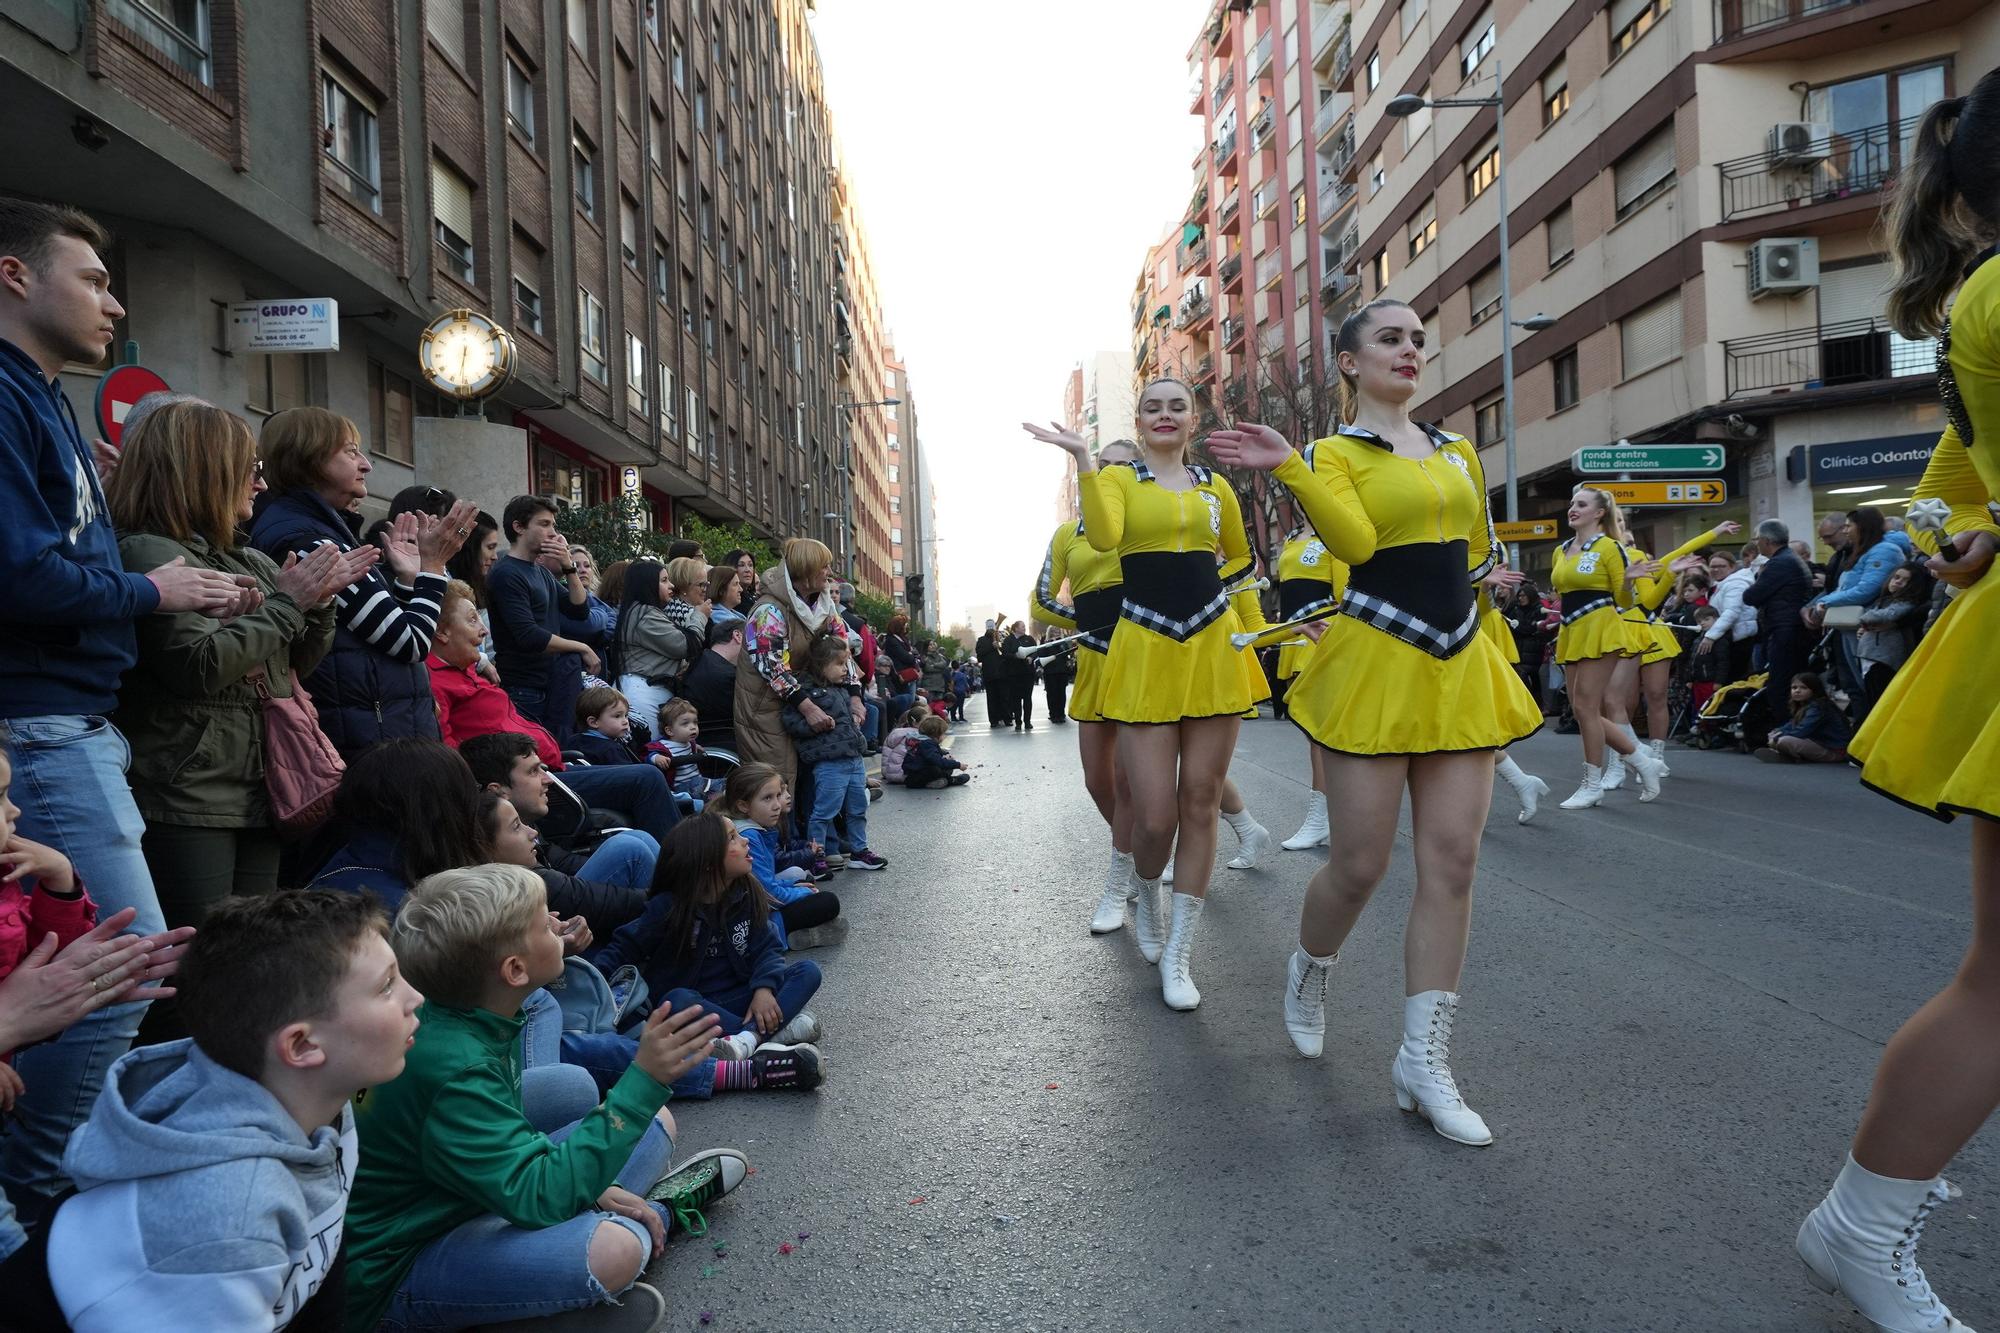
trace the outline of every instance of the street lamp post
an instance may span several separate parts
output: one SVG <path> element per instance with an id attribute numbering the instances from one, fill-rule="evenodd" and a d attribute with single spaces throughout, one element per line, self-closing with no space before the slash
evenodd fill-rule
<path id="1" fill-rule="evenodd" d="M 1494 108 L 1496 112 L 1496 175 L 1494 185 L 1498 215 L 1497 237 L 1501 316 L 1502 425 L 1505 468 L 1506 521 L 1519 522 L 1519 487 L 1516 438 L 1513 351 L 1513 330 L 1517 327 L 1537 332 L 1555 325 L 1555 318 L 1539 313 L 1517 322 L 1512 315 L 1509 220 L 1507 207 L 1504 86 L 1502 61 L 1496 51 L 1494 58 L 1495 93 L 1491 96 L 1426 99 L 1409 93 L 1392 98 L 1385 108 L 1387 115 L 1404 118 L 1426 108 Z M 1510 566 L 1519 568 L 1518 542 L 1510 548 Z"/>
<path id="2" fill-rule="evenodd" d="M 842 448 L 840 470 L 842 477 L 842 509 L 839 515 L 828 513 L 825 518 L 840 518 L 844 563 L 844 579 L 853 583 L 855 576 L 855 544 L 853 536 L 852 413 L 859 408 L 892 407 L 902 405 L 899 397 L 864 402 L 842 401 L 836 404 L 842 415 Z"/>

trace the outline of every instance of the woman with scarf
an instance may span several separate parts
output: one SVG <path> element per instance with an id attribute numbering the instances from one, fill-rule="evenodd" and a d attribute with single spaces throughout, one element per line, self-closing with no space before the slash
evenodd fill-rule
<path id="1" fill-rule="evenodd" d="M 780 561 L 758 578 L 759 594 L 748 610 L 743 652 L 739 655 L 734 720 L 739 758 L 746 763 L 765 763 L 777 770 L 794 792 L 794 811 L 810 811 L 810 769 L 802 771 L 780 715 L 785 704 L 797 699 L 801 716 L 819 732 L 832 729 L 836 722 L 808 699 L 809 685 L 793 662 L 803 663 L 806 646 L 820 633 L 841 632 L 857 654 L 860 641 L 844 625 L 829 576 L 834 554 L 823 543 L 808 537 L 787 540 Z M 858 680 L 850 686 L 850 701 L 857 726 L 864 719 Z"/>

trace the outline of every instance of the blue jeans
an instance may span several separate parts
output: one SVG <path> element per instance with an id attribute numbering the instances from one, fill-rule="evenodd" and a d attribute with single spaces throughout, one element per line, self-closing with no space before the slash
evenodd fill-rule
<path id="1" fill-rule="evenodd" d="M 559 776 L 587 804 L 621 813 L 631 821 L 631 825 L 661 842 L 682 817 L 664 775 L 655 765 L 634 763 L 565 769 Z"/>
<path id="2" fill-rule="evenodd" d="M 51 846 L 69 858 L 104 918 L 130 906 L 139 910 L 127 933 L 152 934 L 165 928 L 153 882 L 140 846 L 144 827 L 125 776 L 131 753 L 126 741 L 105 717 L 46 716 L 0 720 L 0 741 L 12 754 L 12 798 L 21 808 L 16 830 L 25 838 Z M 16 1107 L 14 1124 L 0 1151 L 0 1183 L 24 1221 L 32 1223 L 61 1186 L 60 1161 L 69 1133 L 88 1116 L 111 1064 L 131 1046 L 147 1004 L 128 1003 L 103 1008 L 75 1023 L 53 1040 L 18 1052 L 13 1062 L 28 1088 Z M 9 1217 L 0 1222 L 0 1256 L 19 1246 L 19 1229 Z"/>
<path id="3" fill-rule="evenodd" d="M 636 1056 L 638 1040 L 615 1032 L 590 1033 L 564 1030 L 564 1015 L 549 991 L 537 989 L 522 1005 L 523 1106 L 529 1101 L 529 1075 L 547 1080 L 534 1094 L 552 1104 L 579 1095 L 567 1082 L 551 1073 L 587 1074 L 594 1092 L 580 1110 L 550 1117 L 554 1123 L 568 1123 L 589 1110 L 625 1072 Z M 675 1097 L 705 1100 L 713 1095 L 716 1061 L 706 1058 L 669 1087 Z M 529 1118 L 540 1123 L 540 1118 L 531 1113 Z"/>
<path id="4" fill-rule="evenodd" d="M 747 985 L 705 993 L 684 989 L 671 990 L 660 1000 L 676 1011 L 693 1006 L 715 1015 L 725 1036 L 753 1029 L 755 1025 L 745 1016 L 754 990 Z M 796 960 L 787 964 L 781 974 L 773 996 L 786 1023 L 794 1018 L 820 988 L 822 977 L 819 967 L 810 960 Z"/>
<path id="5" fill-rule="evenodd" d="M 609 1292 L 588 1269 L 590 1238 L 606 1221 L 631 1230 L 654 1260 L 649 1232 L 638 1221 L 591 1208 L 565 1223 L 542 1229 L 522 1229 L 491 1213 L 463 1224 L 423 1248 L 395 1294 L 379 1328 L 411 1333 L 421 1330 L 454 1330 L 476 1325 L 551 1315 L 613 1302 L 618 1293 Z M 634 1148 L 615 1182 L 641 1196 L 668 1173 L 673 1145 L 659 1121 L 654 1118 Z M 573 1121 L 559 1125 L 530 1120 L 558 1143 L 574 1129 Z M 654 1208 L 671 1227 L 671 1214 L 660 1204 Z"/>
<path id="6" fill-rule="evenodd" d="M 863 698 L 864 713 L 863 734 L 870 744 L 879 746 L 884 736 L 881 726 L 884 714 L 882 705 L 877 701 Z"/>
<path id="7" fill-rule="evenodd" d="M 578 869 L 577 876 L 581 879 L 628 887 L 647 888 L 651 886 L 660 846 L 652 835 L 634 830 L 627 830 L 609 836 Z"/>
<path id="8" fill-rule="evenodd" d="M 864 760 L 856 757 L 819 761 L 813 764 L 813 797 L 810 826 L 810 838 L 823 844 L 829 854 L 839 851 L 856 852 L 868 849 L 867 822 L 869 803 Z M 833 819 L 845 814 L 845 843 L 835 835 Z"/>

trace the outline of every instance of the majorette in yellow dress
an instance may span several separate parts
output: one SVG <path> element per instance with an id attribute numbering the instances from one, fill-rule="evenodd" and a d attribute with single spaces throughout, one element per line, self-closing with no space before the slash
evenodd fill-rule
<path id="1" fill-rule="evenodd" d="M 1897 673 L 1849 746 L 1849 753 L 1863 761 L 1862 783 L 1901 802 L 1945 819 L 1963 811 L 2000 821 L 2000 673 L 1994 670 L 1993 646 L 2000 641 L 2000 565 L 1954 598 Z M 2000 540 L 1992 505 L 2000 496 L 2000 258 L 1987 258 L 1961 288 L 1938 351 L 1939 387 L 1949 421 L 1912 500 L 1943 499 L 1951 508 L 1946 533 L 1985 532 Z M 1936 554 L 1934 533 L 1909 532 L 1926 554 Z"/>
<path id="2" fill-rule="evenodd" d="M 1031 616 L 1036 621 L 1082 634 L 1076 654 L 1076 673 L 1067 702 L 1067 716 L 1078 722 L 1101 722 L 1097 701 L 1102 685 L 1103 666 L 1122 597 L 1117 554 L 1095 551 L 1084 538 L 1082 522 L 1061 524 L 1052 535 L 1031 602 Z M 1072 603 L 1061 602 L 1060 593 L 1067 579 Z"/>
<path id="3" fill-rule="evenodd" d="M 1303 521 L 1285 539 L 1277 565 L 1277 587 L 1280 622 L 1336 608 L 1347 584 L 1348 566 L 1333 556 L 1318 537 Z M 1294 679 L 1318 645 L 1301 633 L 1279 647 L 1276 674 L 1280 680 Z"/>
<path id="4" fill-rule="evenodd" d="M 1721 535 L 1721 528 L 1706 531 L 1657 559 L 1660 569 L 1656 574 L 1636 581 L 1633 607 L 1622 614 L 1629 624 L 1643 628 L 1633 638 L 1640 649 L 1642 666 L 1671 660 L 1681 655 L 1682 651 L 1676 630 L 1660 618 L 1659 610 L 1675 587 L 1675 576 L 1671 569 L 1672 563 L 1708 546 Z M 1627 547 L 1629 562 L 1640 562 L 1651 558 L 1638 547 Z"/>
<path id="5" fill-rule="evenodd" d="M 1511 665 L 1517 665 L 1520 660 L 1518 648 L 1510 626 L 1491 598 L 1485 588 L 1481 587 L 1476 595 L 1480 611 L 1480 630 L 1490 639 L 1505 661 Z"/>
<path id="6" fill-rule="evenodd" d="M 1626 552 L 1613 536 L 1601 533 L 1574 551 L 1575 538 L 1560 545 L 1552 572 L 1552 583 L 1561 600 L 1561 622 L 1556 645 L 1555 661 L 1562 664 L 1607 656 L 1634 656 L 1640 651 L 1640 643 L 1622 613 L 1635 604 L 1635 594 L 1626 576 Z"/>
<path id="7" fill-rule="evenodd" d="M 1317 743 L 1340 753 L 1368 756 L 1500 749 L 1535 732 L 1544 720 L 1515 672 L 1484 633 L 1475 589 L 1498 558 L 1476 449 L 1463 438 L 1425 425 L 1435 451 L 1423 460 L 1401 457 L 1375 433 L 1351 426 L 1282 462 L 1272 475 L 1288 487 L 1331 554 L 1351 566 L 1340 609 L 1287 695 L 1290 718 Z"/>
<path id="8" fill-rule="evenodd" d="M 1242 625 L 1225 587 L 1250 569 L 1250 553 L 1237 498 L 1231 486 L 1205 466 L 1189 465 L 1192 488 L 1177 492 L 1162 486 L 1143 462 L 1110 464 L 1079 478 L 1085 538 L 1096 551 L 1118 554 L 1122 589 L 1119 619 L 1107 652 L 1096 706 L 1102 720 L 1132 724 L 1158 724 L 1242 713 L 1269 691 L 1259 689 L 1230 638 Z"/>

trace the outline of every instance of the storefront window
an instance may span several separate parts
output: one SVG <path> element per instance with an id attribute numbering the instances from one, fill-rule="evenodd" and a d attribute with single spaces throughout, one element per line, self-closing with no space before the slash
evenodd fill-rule
<path id="1" fill-rule="evenodd" d="M 599 505 L 605 500 L 606 476 L 602 469 L 584 464 L 544 444 L 537 444 L 534 451 L 536 493 L 551 496 L 579 507 Z"/>

